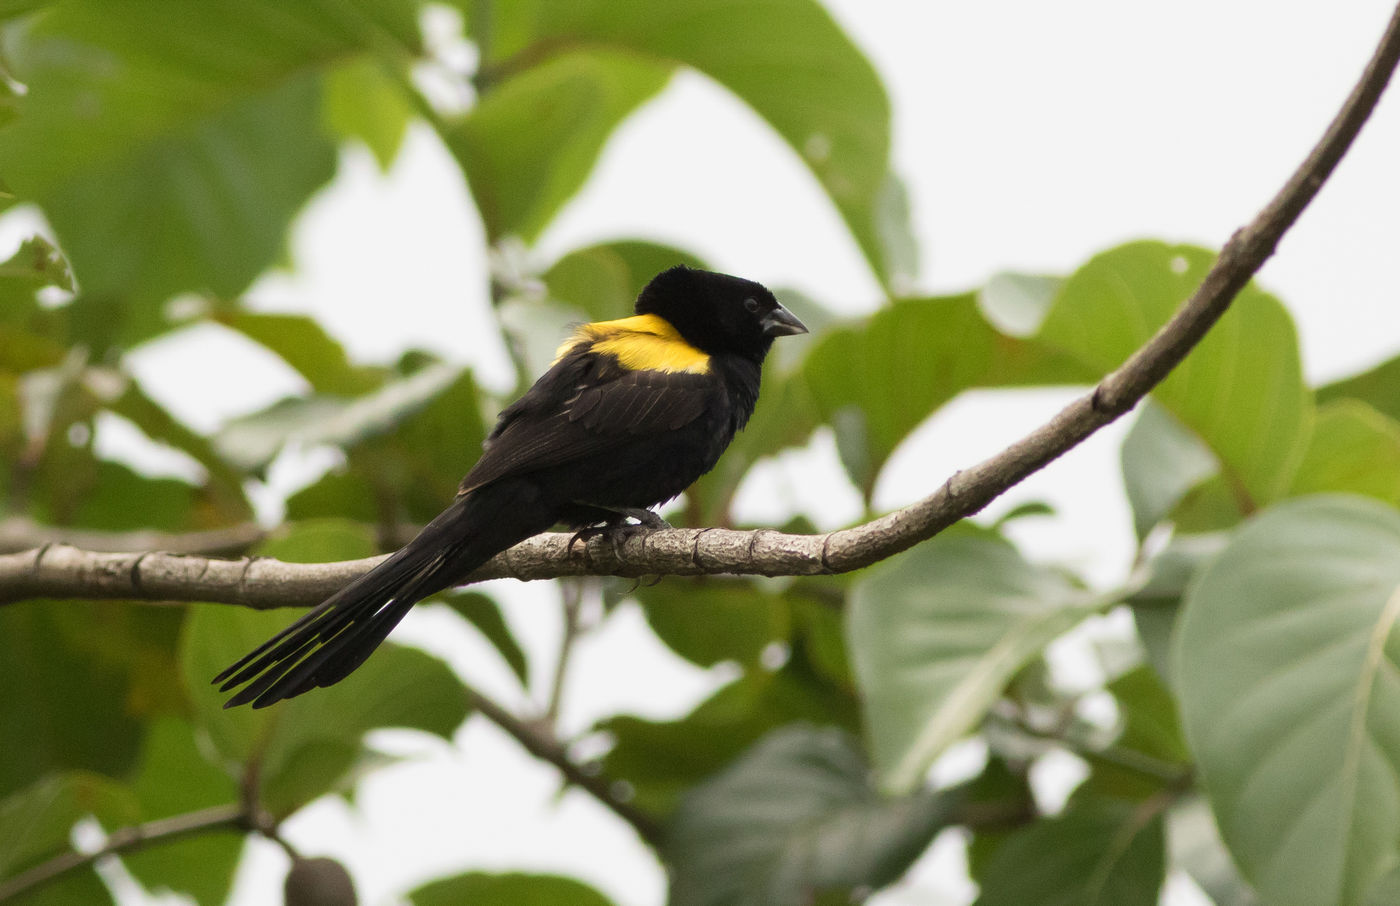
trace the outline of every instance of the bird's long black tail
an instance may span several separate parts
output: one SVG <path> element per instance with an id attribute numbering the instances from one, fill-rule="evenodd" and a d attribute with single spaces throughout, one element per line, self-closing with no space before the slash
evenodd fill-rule
<path id="1" fill-rule="evenodd" d="M 552 508 L 544 505 L 534 487 L 524 482 L 506 481 L 482 487 L 462 496 L 424 528 L 411 542 L 212 679 L 224 691 L 248 684 L 225 704 L 228 708 L 249 702 L 257 709 L 341 680 L 363 663 L 416 602 L 457 582 L 497 553 L 551 526 L 555 520 Z"/>

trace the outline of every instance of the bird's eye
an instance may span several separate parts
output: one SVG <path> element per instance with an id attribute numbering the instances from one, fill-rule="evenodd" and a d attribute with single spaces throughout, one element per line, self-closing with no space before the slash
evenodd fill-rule
<path id="1" fill-rule="evenodd" d="M 760 308 L 760 304 L 757 299 L 751 297 L 744 299 L 744 305 L 747 311 L 751 313 L 757 313 Z"/>

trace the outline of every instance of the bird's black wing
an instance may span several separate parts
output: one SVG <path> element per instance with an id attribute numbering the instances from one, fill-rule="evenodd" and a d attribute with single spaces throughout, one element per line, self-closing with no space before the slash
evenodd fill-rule
<path id="1" fill-rule="evenodd" d="M 485 452 L 460 485 L 462 494 L 502 478 L 578 461 L 634 442 L 640 438 L 677 430 L 699 419 L 724 391 L 715 374 L 625 369 L 608 356 L 585 351 L 568 354 L 536 382 L 531 390 L 504 411 L 486 443 Z"/>

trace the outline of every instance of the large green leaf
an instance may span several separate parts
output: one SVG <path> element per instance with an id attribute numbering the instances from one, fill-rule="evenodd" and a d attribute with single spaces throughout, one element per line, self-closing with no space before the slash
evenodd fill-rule
<path id="1" fill-rule="evenodd" d="M 131 788 L 139 804 L 142 822 L 163 818 L 221 805 L 237 803 L 240 791 L 227 774 L 208 762 L 201 751 L 193 727 L 182 719 L 164 718 L 149 726 Z M 181 840 L 169 841 L 124 855 L 123 863 L 149 890 L 164 888 L 189 894 L 202 906 L 217 906 L 227 899 L 243 846 L 243 832 L 227 828 L 217 832 L 207 832 Z"/>
<path id="2" fill-rule="evenodd" d="M 1189 491 L 1218 470 L 1218 461 L 1198 438 L 1160 405 L 1149 399 L 1141 407 L 1141 411 L 1124 441 L 1120 453 L 1125 488 L 1133 513 L 1135 530 L 1139 539 L 1145 538 L 1148 532 L 1168 515 Z"/>
<path id="3" fill-rule="evenodd" d="M 605 143 L 620 121 L 664 86 L 673 67 L 654 58 L 592 51 L 567 53 L 549 59 L 489 89 L 466 118 L 445 134 L 446 143 L 462 164 L 491 242 L 513 234 L 531 243 L 565 203 L 585 182 Z"/>
<path id="4" fill-rule="evenodd" d="M 363 752 L 362 737 L 373 728 L 390 726 L 418 729 L 448 738 L 467 716 L 465 689 L 446 664 L 420 651 L 386 643 L 345 681 L 262 710 L 222 707 L 227 696 L 209 683 L 216 673 L 291 622 L 296 614 L 250 611 L 225 605 L 195 605 L 187 619 L 181 646 L 181 671 L 194 708 L 196 724 L 206 732 L 224 766 L 237 774 L 256 764 L 265 806 L 278 816 L 289 814 L 313 799 L 340 786 Z M 285 560 L 348 559 L 368 554 L 372 544 L 361 528 L 329 522 L 300 528 L 261 552 Z"/>
<path id="5" fill-rule="evenodd" d="M 1313 432 L 1290 489 L 1290 494 L 1296 496 L 1325 492 L 1345 492 L 1363 494 L 1393 504 L 1400 503 L 1400 424 L 1364 402 L 1343 398 L 1319 407 Z"/>
<path id="6" fill-rule="evenodd" d="M 476 906 L 610 906 L 611 901 L 591 887 L 571 878 L 554 875 L 516 873 L 494 874 L 472 872 L 434 881 L 417 888 L 408 895 L 413 906 L 459 906 L 464 903 Z"/>
<path id="7" fill-rule="evenodd" d="M 773 728 L 797 721 L 855 728 L 857 721 L 855 705 L 845 690 L 831 686 L 808 665 L 795 658 L 777 672 L 751 671 L 725 686 L 678 721 L 656 722 L 623 714 L 601 721 L 596 727 L 613 737 L 614 745 L 601 764 L 606 775 L 626 782 L 634 790 L 634 802 L 646 811 L 660 815 L 670 814 L 681 794 L 700 781 L 715 773 Z"/>
<path id="8" fill-rule="evenodd" d="M 735 660 L 755 666 L 765 647 L 773 641 L 787 637 L 790 619 L 781 599 L 752 582 L 705 577 L 697 580 L 670 580 L 662 586 L 637 590 L 636 596 L 654 632 L 676 653 L 700 666 L 709 667 L 725 660 Z"/>
<path id="9" fill-rule="evenodd" d="M 0 795 L 4 795 L 50 771 L 80 767 L 118 777 L 130 768 L 137 754 L 142 732 L 141 717 L 179 706 L 179 694 L 170 683 L 175 635 L 181 615 L 171 610 L 107 602 L 64 602 L 37 600 L 0 606 L 0 706 L 0 724 L 13 744 L 0 746 Z"/>
<path id="10" fill-rule="evenodd" d="M 1012 834 L 997 847 L 975 876 L 982 890 L 974 906 L 1156 906 L 1165 871 L 1163 822 L 1160 815 L 1142 815 L 1140 806 L 1106 802 L 1074 806 L 1061 817 L 1040 820 Z"/>
<path id="11" fill-rule="evenodd" d="M 1303 382 L 1295 329 L 1289 315 L 1275 298 L 1251 284 L 1241 291 L 1230 309 L 1187 357 L 1153 392 L 1153 397 L 1206 443 L 1220 460 L 1233 485 L 1257 506 L 1270 502 L 1285 494 L 1309 435 L 1312 404 Z M 1199 247 L 1139 241 L 1103 253 L 1090 260 L 1065 282 L 1037 338 L 1066 351 L 1102 375 L 1116 368 L 1167 320 L 1200 283 L 1213 262 L 1213 254 Z"/>
<path id="12" fill-rule="evenodd" d="M 1362 496 L 1319 496 L 1281 503 L 1244 526 L 1199 578 L 1186 598 L 1174 650 L 1174 671 L 1187 736 L 1226 845 L 1265 902 L 1282 906 L 1340 906 L 1361 903 L 1372 883 L 1400 862 L 1400 635 L 1400 513 Z"/>
<path id="13" fill-rule="evenodd" d="M 70 841 L 73 826 L 85 816 L 94 815 L 110 827 L 128 824 L 134 819 L 136 811 L 128 791 L 106 778 L 82 771 L 47 777 L 26 789 L 0 800 L 0 890 L 8 879 L 45 860 L 72 851 Z M 44 883 L 11 902 L 16 906 L 68 906 L 79 903 L 94 906 L 113 902 L 110 892 L 89 866 Z"/>
<path id="14" fill-rule="evenodd" d="M 663 4 L 601 0 L 501 0 L 480 6 L 472 27 L 485 49 L 484 72 L 489 75 L 526 69 L 540 56 L 596 47 L 620 50 L 649 59 L 685 64 L 707 74 L 746 102 L 780 134 L 812 170 L 842 214 L 876 273 L 889 284 L 914 272 L 908 257 L 908 213 L 899 184 L 889 171 L 889 103 L 876 71 L 827 13 L 815 0 L 677 0 Z"/>
<path id="15" fill-rule="evenodd" d="M 990 534 L 965 530 L 950 532 L 868 572 L 853 588 L 848 619 L 848 644 L 864 706 L 873 758 L 887 789 L 904 792 L 917 786 L 934 759 L 956 740 L 977 726 L 1013 676 L 1052 640 L 1101 607 L 1102 601 L 1078 588 L 1060 573 L 1025 562 L 1011 545 Z"/>
<path id="16" fill-rule="evenodd" d="M 463 369 L 445 364 L 427 366 L 409 376 L 388 383 L 373 392 L 349 399 L 322 395 L 285 399 L 262 411 L 229 422 L 214 437 L 214 446 L 225 459 L 243 468 L 251 470 L 263 468 L 288 444 L 295 441 L 304 445 L 329 444 L 348 447 L 390 430 L 442 394 L 467 375 Z"/>
<path id="17" fill-rule="evenodd" d="M 646 283 L 663 270 L 682 264 L 703 269 L 704 263 L 693 255 L 676 248 L 641 240 L 620 240 L 590 246 L 573 251 L 556 261 L 542 276 L 553 298 L 583 311 L 590 320 L 608 320 L 632 315 L 634 301 Z"/>
<path id="18" fill-rule="evenodd" d="M 0 134 L 0 170 L 19 197 L 39 202 L 60 238 L 88 295 L 140 299 L 146 321 L 159 317 L 154 306 L 172 293 L 191 290 L 234 296 L 278 256 L 289 221 L 308 196 L 334 173 L 334 144 L 322 128 L 322 94 L 318 69 L 372 49 L 406 56 L 417 47 L 416 2 L 349 0 L 332 11 L 310 0 L 211 0 L 183 10 L 175 22 L 170 4 L 156 0 L 116 0 L 102 4 L 63 3 L 15 28 L 7 49 L 16 76 L 28 86 L 16 117 Z"/>
<path id="19" fill-rule="evenodd" d="M 880 796 L 868 785 L 869 768 L 854 739 L 839 731 L 794 725 L 768 735 L 725 771 L 688 794 L 669 823 L 666 854 L 672 868 L 670 901 L 673 906 L 796 906 L 813 902 L 816 895 L 876 890 L 898 878 L 951 819 L 957 797 L 929 792 L 893 799 Z"/>
<path id="20" fill-rule="evenodd" d="M 1362 373 L 1318 388 L 1316 396 L 1318 404 L 1327 404 L 1343 399 L 1352 399 L 1364 402 L 1394 419 L 1400 420 L 1400 356 L 1388 360 Z"/>
<path id="21" fill-rule="evenodd" d="M 985 321 L 972 294 L 953 297 L 899 301 L 856 326 L 825 332 L 808 356 L 800 375 L 822 421 L 835 427 L 839 452 L 850 476 L 868 496 L 884 463 L 902 440 L 938 408 L 971 387 L 1084 382 L 1093 377 L 1087 369 L 1034 343 L 1000 334 Z"/>

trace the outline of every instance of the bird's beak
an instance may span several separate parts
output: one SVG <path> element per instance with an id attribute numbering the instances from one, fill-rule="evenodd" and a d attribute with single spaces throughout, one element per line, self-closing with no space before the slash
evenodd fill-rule
<path id="1" fill-rule="evenodd" d="M 775 309 L 764 316 L 760 322 L 764 336 L 769 337 L 803 334 L 808 333 L 806 326 L 788 310 L 779 304 Z"/>

